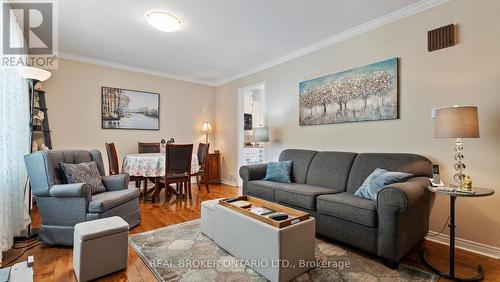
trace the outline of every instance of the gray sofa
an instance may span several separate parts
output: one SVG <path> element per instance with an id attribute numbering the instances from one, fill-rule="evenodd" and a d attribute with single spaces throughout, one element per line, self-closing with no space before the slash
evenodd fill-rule
<path id="1" fill-rule="evenodd" d="M 86 151 L 82 150 L 52 150 L 50 151 L 36 152 L 25 156 L 25 161 L 33 193 L 36 199 L 42 222 L 38 237 L 42 242 L 55 245 L 73 245 L 73 234 L 74 226 L 78 223 L 106 217 L 119 216 L 129 223 L 131 228 L 137 225 L 141 222 L 139 203 L 139 189 L 128 189 L 129 175 L 124 174 L 105 176 L 101 153 L 97 150 Z M 100 173 L 102 182 L 106 188 L 106 192 L 92 195 L 90 185 L 83 183 L 67 184 L 58 162 L 73 163 L 96 161 Z"/>
<path id="2" fill-rule="evenodd" d="M 397 267 L 401 258 L 427 234 L 429 224 L 430 194 L 426 187 L 430 184 L 428 179 L 432 174 L 432 164 L 428 159 L 420 155 L 408 154 L 374 153 L 326 152 L 290 149 L 282 151 L 279 161 L 293 160 L 292 173 L 292 183 L 278 183 L 262 180 L 265 176 L 267 163 L 240 167 L 240 175 L 243 180 L 243 194 L 261 198 L 306 211 L 316 218 L 318 234 L 343 242 L 382 257 L 388 267 Z M 355 192 L 376 168 L 410 173 L 415 176 L 405 182 L 388 185 L 381 190 L 376 201 L 354 196 Z"/>

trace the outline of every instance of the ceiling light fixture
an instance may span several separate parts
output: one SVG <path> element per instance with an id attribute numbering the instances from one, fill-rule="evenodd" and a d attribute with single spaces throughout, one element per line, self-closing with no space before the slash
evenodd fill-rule
<path id="1" fill-rule="evenodd" d="M 147 14 L 146 17 L 147 22 L 153 27 L 161 31 L 166 32 L 173 32 L 179 29 L 181 24 L 181 21 L 176 17 L 168 13 L 159 11 L 155 11 Z"/>

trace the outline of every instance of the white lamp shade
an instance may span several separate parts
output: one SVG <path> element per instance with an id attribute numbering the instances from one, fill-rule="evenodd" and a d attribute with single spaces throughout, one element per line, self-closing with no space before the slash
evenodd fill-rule
<path id="1" fill-rule="evenodd" d="M 43 69 L 27 66 L 25 66 L 20 69 L 20 74 L 23 78 L 28 79 L 30 79 L 38 81 L 44 81 L 48 79 L 51 75 L 52 74 L 48 71 Z"/>
<path id="2" fill-rule="evenodd" d="M 269 140 L 269 131 L 267 127 L 257 127 L 253 128 L 253 140 L 255 143 L 268 142 Z"/>
<path id="3" fill-rule="evenodd" d="M 202 125 L 201 133 L 205 133 L 205 134 L 213 132 L 212 131 L 212 126 L 210 122 L 204 122 Z"/>

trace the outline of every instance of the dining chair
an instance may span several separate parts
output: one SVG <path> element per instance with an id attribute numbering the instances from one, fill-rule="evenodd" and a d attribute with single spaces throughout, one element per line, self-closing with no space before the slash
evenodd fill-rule
<path id="1" fill-rule="evenodd" d="M 181 144 L 177 145 L 173 144 L 166 144 L 165 171 L 165 176 L 157 179 L 158 185 L 154 196 L 155 200 L 159 195 L 159 194 L 163 185 L 165 189 L 165 197 L 171 192 L 179 196 L 185 193 L 188 199 L 192 199 L 191 190 L 191 165 L 193 148 L 193 144 Z M 180 194 L 169 185 L 172 184 L 178 184 L 180 188 Z"/>
<path id="2" fill-rule="evenodd" d="M 114 144 L 115 143 L 105 143 L 106 151 L 107 151 L 109 171 L 109 175 L 112 175 L 119 174 L 119 163 L 116 148 Z"/>
<path id="3" fill-rule="evenodd" d="M 143 143 L 139 142 L 138 145 L 139 153 L 160 153 L 160 149 L 161 147 L 160 142 L 156 143 Z"/>
<path id="4" fill-rule="evenodd" d="M 161 149 L 161 144 L 160 142 L 156 143 L 146 143 L 138 142 L 138 149 L 139 153 L 159 153 L 161 152 L 160 147 Z M 154 182 L 154 180 L 153 178 L 149 178 L 145 177 L 143 178 L 145 183 L 144 186 L 145 187 L 144 190 L 145 195 L 148 194 L 147 187 L 148 180 Z"/>
<path id="5" fill-rule="evenodd" d="M 208 173 L 207 166 L 207 162 L 210 143 L 200 143 L 198 147 L 197 155 L 198 159 L 199 167 L 199 171 L 191 175 L 196 177 L 196 179 L 198 188 L 201 189 L 201 185 L 200 184 L 201 180 L 203 180 L 205 185 L 207 192 L 209 192 L 208 178 L 207 171 Z"/>
<path id="6" fill-rule="evenodd" d="M 118 157 L 115 145 L 114 143 L 105 143 L 106 150 L 108 158 L 109 174 L 110 175 L 120 174 Z M 130 181 L 135 181 L 135 184 L 136 188 L 140 188 L 140 183 L 144 180 L 143 177 L 139 176 L 130 176 Z M 144 192 L 145 193 L 147 189 L 147 183 L 145 183 Z"/>

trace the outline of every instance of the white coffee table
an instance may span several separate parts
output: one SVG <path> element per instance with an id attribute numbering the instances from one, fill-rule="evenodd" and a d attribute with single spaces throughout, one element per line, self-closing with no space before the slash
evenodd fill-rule
<path id="1" fill-rule="evenodd" d="M 248 196 L 247 201 L 256 206 L 264 206 L 280 212 L 285 212 L 291 216 L 286 222 L 278 222 L 274 223 L 268 219 L 261 219 L 256 215 L 230 207 L 219 204 L 219 200 L 206 201 L 202 203 L 202 232 L 213 240 L 217 244 L 239 260 L 270 281 L 288 281 L 308 271 L 311 264 L 315 259 L 315 220 L 306 213 L 280 205 Z"/>

